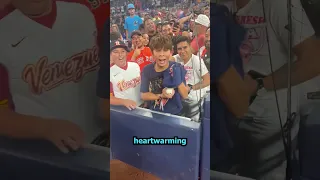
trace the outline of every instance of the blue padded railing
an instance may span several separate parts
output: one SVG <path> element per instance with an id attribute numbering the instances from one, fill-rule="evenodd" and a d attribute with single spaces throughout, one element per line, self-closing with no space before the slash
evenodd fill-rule
<path id="1" fill-rule="evenodd" d="M 92 145 L 88 145 L 87 147 L 76 152 L 72 152 L 67 154 L 60 153 L 51 143 L 41 141 L 19 140 L 14 140 L 2 137 L 0 139 L 0 179 L 7 180 L 5 179 L 23 180 L 27 179 L 64 180 L 69 180 L 73 179 L 82 180 L 105 180 L 109 179 L 110 173 L 109 162 L 110 162 L 108 149 Z"/>
<path id="2" fill-rule="evenodd" d="M 130 111 L 123 107 L 115 106 L 111 106 L 110 118 L 111 136 L 111 150 L 112 158 L 120 160 L 144 171 L 155 175 L 162 179 L 191 180 L 198 179 L 199 175 L 200 136 L 201 132 L 200 123 L 194 122 L 187 118 L 152 111 L 147 109 L 137 108 L 136 110 Z M 177 136 L 180 138 L 187 138 L 188 143 L 186 146 L 174 145 L 133 145 L 133 136 L 140 138 L 147 138 L 151 137 L 160 138 L 170 138 Z"/>

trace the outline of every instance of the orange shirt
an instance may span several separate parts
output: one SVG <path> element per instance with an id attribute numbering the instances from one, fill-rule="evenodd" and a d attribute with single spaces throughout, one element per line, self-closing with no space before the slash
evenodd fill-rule
<path id="1" fill-rule="evenodd" d="M 142 73 L 143 68 L 147 65 L 154 62 L 152 58 L 152 53 L 150 48 L 148 47 L 144 47 L 146 48 L 142 49 L 140 55 L 137 56 L 134 62 L 135 62 L 140 66 L 140 70 Z M 131 61 L 131 59 L 134 53 L 134 50 L 132 50 L 132 51 L 128 53 L 127 58 L 128 61 Z"/>

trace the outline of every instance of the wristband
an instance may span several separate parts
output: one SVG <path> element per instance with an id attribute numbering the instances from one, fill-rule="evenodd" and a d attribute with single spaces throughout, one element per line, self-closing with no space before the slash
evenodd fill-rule
<path id="1" fill-rule="evenodd" d="M 188 83 L 189 89 L 189 94 L 193 88 L 193 85 L 189 84 Z"/>

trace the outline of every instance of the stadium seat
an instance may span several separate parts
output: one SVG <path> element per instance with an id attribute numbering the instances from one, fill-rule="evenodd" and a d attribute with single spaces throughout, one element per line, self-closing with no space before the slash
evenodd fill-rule
<path id="1" fill-rule="evenodd" d="M 148 172 L 162 179 L 193 180 L 198 179 L 199 174 L 200 136 L 201 132 L 200 123 L 193 122 L 187 118 L 170 115 L 152 111 L 140 108 L 130 111 L 123 107 L 111 106 L 110 118 L 111 134 L 111 147 L 112 159 L 117 159 L 135 167 L 143 171 Z M 152 137 L 159 138 L 170 138 L 177 136 L 180 138 L 187 138 L 188 142 L 188 146 L 156 145 L 150 146 L 133 144 L 133 136 L 140 138 L 148 138 Z"/>

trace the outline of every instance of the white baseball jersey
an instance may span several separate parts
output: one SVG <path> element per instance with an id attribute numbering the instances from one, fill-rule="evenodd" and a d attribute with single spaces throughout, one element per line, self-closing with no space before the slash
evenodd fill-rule
<path id="1" fill-rule="evenodd" d="M 285 1 L 273 0 L 264 0 L 266 17 L 264 18 L 262 0 L 251 0 L 246 6 L 238 10 L 236 16 L 238 23 L 244 26 L 247 30 L 246 39 L 242 45 L 240 50 L 244 61 L 244 68 L 246 72 L 253 70 L 265 75 L 271 74 L 270 55 L 273 66 L 273 71 L 275 71 L 288 62 L 288 36 L 288 31 L 285 27 L 288 25 L 287 12 L 287 5 Z M 270 123 L 270 119 L 278 120 L 278 111 L 274 91 L 267 92 L 263 89 L 258 92 L 258 96 L 249 108 L 248 116 L 266 120 Z M 299 0 L 292 0 L 292 18 L 293 46 L 297 45 L 315 33 L 305 13 L 302 8 Z M 287 113 L 287 89 L 279 89 L 277 92 L 279 106 L 282 119 L 286 119 Z M 298 97 L 299 93 L 297 87 L 292 87 L 292 112 L 298 112 L 298 105 L 299 101 Z M 269 42 L 271 54 L 269 55 L 267 37 L 268 32 Z M 267 26 L 268 31 L 265 30 Z"/>
<path id="2" fill-rule="evenodd" d="M 88 141 L 92 139 L 101 132 L 96 124 L 98 115 L 98 99 L 95 93 L 95 88 L 97 72 L 99 66 L 98 49 L 96 45 L 96 27 L 94 17 L 89 9 L 85 6 L 74 2 L 52 1 L 52 11 L 47 15 L 34 19 L 25 16 L 22 12 L 17 9 L 10 9 L 7 14 L 0 18 L 0 63 L 4 64 L 8 70 L 9 74 L 10 88 L 12 94 L 16 112 L 23 114 L 41 117 L 68 120 L 78 124 L 86 133 Z"/>
<path id="3" fill-rule="evenodd" d="M 138 64 L 134 62 L 127 62 L 127 63 L 126 67 L 122 68 L 121 68 L 116 65 L 111 66 L 110 69 L 110 91 L 115 97 L 123 99 L 129 99 L 134 101 L 138 104 L 136 105 L 141 105 L 143 102 L 140 97 L 141 76 L 140 72 L 140 68 Z"/>

